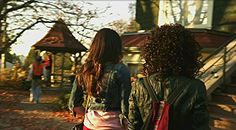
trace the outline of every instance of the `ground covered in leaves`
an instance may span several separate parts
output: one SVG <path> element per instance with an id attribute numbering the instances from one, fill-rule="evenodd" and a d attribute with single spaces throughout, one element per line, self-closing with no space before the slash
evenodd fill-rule
<path id="1" fill-rule="evenodd" d="M 22 90 L 9 87 L 2 87 L 1 85 L 0 90 L 0 129 L 3 130 L 68 130 L 80 120 L 76 118 L 75 118 L 70 115 L 68 111 L 64 110 L 60 110 L 56 103 L 57 100 L 60 95 L 58 92 L 59 91 L 55 92 L 53 90 L 49 91 L 46 90 L 48 89 L 44 89 L 42 94 L 40 103 L 38 104 L 34 104 L 29 102 L 29 91 Z"/>

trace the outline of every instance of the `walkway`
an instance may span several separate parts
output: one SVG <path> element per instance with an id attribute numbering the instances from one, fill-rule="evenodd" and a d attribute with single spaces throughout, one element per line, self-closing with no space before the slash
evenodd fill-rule
<path id="1" fill-rule="evenodd" d="M 69 113 L 66 111 L 61 111 L 55 103 L 59 96 L 58 93 L 52 92 L 43 92 L 40 104 L 33 104 L 28 101 L 29 96 L 29 92 L 20 90 L 7 89 L 4 87 L 0 87 L 0 129 L 3 130 L 69 130 L 78 120 L 78 119 L 71 117 Z"/>

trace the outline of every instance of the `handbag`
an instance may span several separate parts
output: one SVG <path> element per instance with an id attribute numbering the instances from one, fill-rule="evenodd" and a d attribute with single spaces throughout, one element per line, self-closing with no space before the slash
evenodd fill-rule
<path id="1" fill-rule="evenodd" d="M 83 121 L 75 125 L 70 129 L 72 130 L 83 130 L 84 125 L 83 122 Z M 85 115 L 87 111 L 90 98 L 90 94 L 89 96 L 88 94 L 87 101 L 85 109 Z M 84 119 L 83 118 L 83 120 L 84 120 Z"/>

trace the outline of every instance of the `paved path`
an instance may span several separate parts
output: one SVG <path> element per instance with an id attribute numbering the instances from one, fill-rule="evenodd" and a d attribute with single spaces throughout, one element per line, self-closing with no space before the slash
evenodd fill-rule
<path id="1" fill-rule="evenodd" d="M 58 93 L 47 92 L 43 92 L 40 104 L 33 104 L 29 102 L 28 103 L 29 97 L 29 92 L 27 91 L 9 89 L 3 88 L 5 87 L 0 87 L 0 130 L 70 130 L 70 129 L 78 120 L 78 119 L 71 117 L 67 111 L 62 111 L 58 109 L 54 102 L 58 99 L 59 96 Z"/>

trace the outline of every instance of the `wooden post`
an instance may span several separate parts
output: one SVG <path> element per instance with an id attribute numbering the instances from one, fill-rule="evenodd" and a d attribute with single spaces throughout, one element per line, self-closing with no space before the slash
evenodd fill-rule
<path id="1" fill-rule="evenodd" d="M 80 51 L 78 56 L 75 55 L 75 67 L 74 74 L 77 74 L 78 69 L 77 71 L 78 68 L 76 67 L 79 65 L 80 67 L 81 63 L 81 57 L 82 59 L 81 54 L 81 53 Z"/>
<path id="2" fill-rule="evenodd" d="M 74 54 L 74 75 L 76 72 L 76 68 L 78 64 L 78 56 L 77 58 L 76 54 Z"/>
<path id="3" fill-rule="evenodd" d="M 56 57 L 56 53 L 51 53 L 53 54 L 52 61 L 52 65 L 51 78 L 51 82 L 55 84 L 55 67 Z"/>
<path id="4" fill-rule="evenodd" d="M 6 66 L 5 60 L 6 62 L 5 57 L 5 52 L 3 51 L 1 55 L 1 68 L 2 70 L 7 67 Z"/>
<path id="5" fill-rule="evenodd" d="M 82 55 L 80 51 L 79 53 L 79 57 L 78 55 L 77 64 L 79 61 L 79 65 L 81 65 Z"/>
<path id="6" fill-rule="evenodd" d="M 0 31 L 3 31 L 1 32 L 0 32 L 0 36 L 1 40 L 0 38 L 1 42 L 0 40 L 1 44 L 1 48 L 2 47 L 6 46 L 7 42 L 7 37 L 6 30 L 7 32 L 6 28 L 7 30 L 6 26 L 7 28 L 6 18 L 4 18 L 1 22 L 1 26 Z M 2 50 L 1 59 L 1 69 L 5 69 L 6 67 L 6 55 L 5 57 L 6 50 Z"/>
<path id="7" fill-rule="evenodd" d="M 64 80 L 64 64 L 65 58 L 65 54 L 64 52 L 62 57 L 62 61 L 61 72 L 62 70 L 61 75 L 61 82 L 60 86 L 62 87 L 62 86 L 64 82 L 63 78 Z"/>

